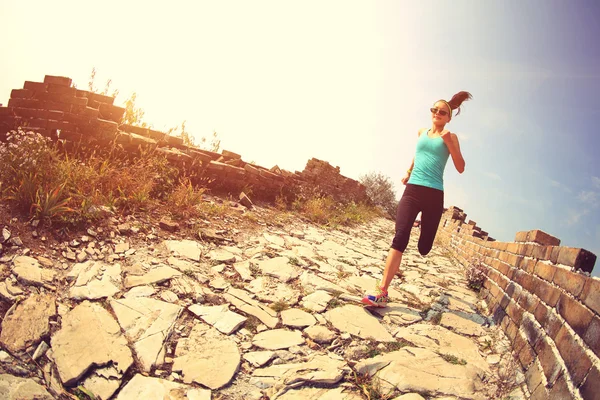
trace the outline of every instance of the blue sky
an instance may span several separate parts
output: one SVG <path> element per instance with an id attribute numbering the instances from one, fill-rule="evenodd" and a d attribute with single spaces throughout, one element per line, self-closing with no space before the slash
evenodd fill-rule
<path id="1" fill-rule="evenodd" d="M 449 161 L 445 174 L 446 206 L 457 205 L 497 240 L 511 241 L 518 230 L 541 229 L 560 238 L 564 245 L 586 248 L 600 255 L 600 163 L 596 156 L 600 142 L 596 122 L 600 116 L 600 49 L 598 45 L 600 8 L 594 1 L 386 1 L 218 2 L 54 1 L 1 1 L 0 22 L 6 35 L 0 46 L 4 61 L 0 78 L 0 103 L 7 102 L 11 89 L 21 87 L 25 80 L 41 80 L 45 74 L 69 75 L 79 87 L 85 88 L 91 68 L 96 66 L 99 84 L 110 77 L 120 92 L 117 104 L 136 90 L 139 104 L 146 112 L 146 120 L 162 130 L 187 120 L 188 130 L 198 138 L 217 132 L 224 148 L 242 154 L 244 160 L 301 171 L 309 158 L 318 157 L 340 167 L 342 174 L 354 178 L 373 170 L 392 178 L 399 197 L 404 189 L 400 181 L 414 154 L 418 128 L 430 126 L 429 106 L 440 98 L 450 98 L 456 91 L 469 90 L 475 97 L 447 127 L 459 136 L 467 171 L 460 176 Z"/>

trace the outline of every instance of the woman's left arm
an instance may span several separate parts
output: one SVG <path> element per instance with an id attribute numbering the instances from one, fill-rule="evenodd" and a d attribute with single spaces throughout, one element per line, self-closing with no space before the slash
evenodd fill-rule
<path id="1" fill-rule="evenodd" d="M 446 132 L 441 136 L 448 148 L 454 164 L 457 171 L 462 174 L 465 168 L 465 162 L 460 149 L 459 141 L 457 135 L 449 132 Z"/>

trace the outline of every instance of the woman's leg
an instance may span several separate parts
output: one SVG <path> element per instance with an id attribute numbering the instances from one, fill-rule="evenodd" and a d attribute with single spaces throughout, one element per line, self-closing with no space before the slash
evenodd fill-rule
<path id="1" fill-rule="evenodd" d="M 395 230 L 395 235 L 390 249 L 388 253 L 381 286 L 379 287 L 380 291 L 376 296 L 366 295 L 363 299 L 363 303 L 370 305 L 384 305 L 387 301 L 387 290 L 393 278 L 398 270 L 402 259 L 402 255 L 407 246 L 413 224 L 420 210 L 420 204 L 414 193 L 416 188 L 414 185 L 407 185 L 403 195 L 398 205 L 397 212 Z"/>
<path id="2" fill-rule="evenodd" d="M 443 192 L 436 189 L 428 188 L 430 192 L 426 197 L 423 197 L 424 203 L 421 219 L 421 231 L 418 244 L 418 249 L 421 255 L 425 255 L 429 253 L 432 247 L 439 225 L 443 211 Z"/>
<path id="3" fill-rule="evenodd" d="M 393 278 L 398 271 L 401 263 L 403 253 L 393 248 L 390 248 L 386 261 L 385 267 L 383 275 L 381 289 L 386 292 Z"/>

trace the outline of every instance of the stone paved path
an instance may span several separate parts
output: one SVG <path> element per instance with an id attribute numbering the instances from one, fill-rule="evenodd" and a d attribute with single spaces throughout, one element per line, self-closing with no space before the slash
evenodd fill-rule
<path id="1" fill-rule="evenodd" d="M 81 386 L 101 399 L 363 399 L 371 389 L 387 395 L 386 399 L 487 399 L 510 393 L 513 399 L 524 398 L 517 386 L 524 380 L 508 354 L 508 340 L 479 310 L 486 306 L 468 289 L 461 268 L 444 255 L 442 248 L 435 247 L 426 258 L 415 251 L 419 229 L 415 228 L 402 264 L 403 276 L 394 279 L 390 292 L 393 302 L 385 309 L 367 310 L 355 302 L 382 277 L 382 269 L 393 231 L 393 222 L 381 219 L 369 225 L 351 229 L 329 231 L 299 221 L 286 228 L 266 228 L 236 244 L 220 234 L 185 240 L 158 228 L 149 236 L 115 220 L 113 234 L 104 238 L 87 235 L 44 254 L 31 254 L 25 248 L 2 254 L 0 269 L 6 278 L 0 284 L 0 297 L 8 310 L 3 320 L 0 341 L 0 399 L 40 399 L 65 398 L 65 388 Z M 510 386 L 516 375 L 515 391 L 498 385 Z"/>

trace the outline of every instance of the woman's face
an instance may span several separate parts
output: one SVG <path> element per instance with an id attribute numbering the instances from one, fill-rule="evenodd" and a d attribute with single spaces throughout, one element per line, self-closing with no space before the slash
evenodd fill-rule
<path id="1" fill-rule="evenodd" d="M 444 125 L 450 121 L 450 110 L 447 104 L 443 101 L 439 101 L 434 104 L 431 110 L 432 114 L 432 120 L 434 124 L 439 125 Z"/>

